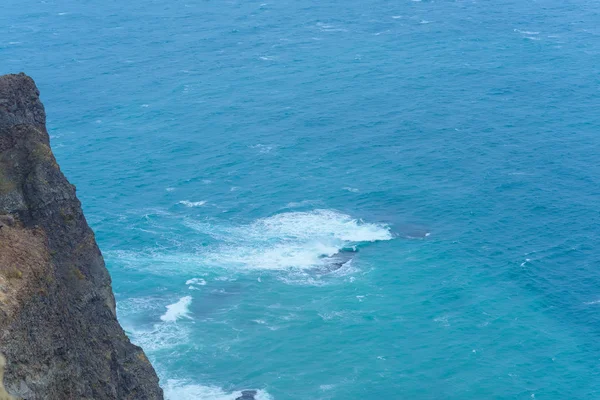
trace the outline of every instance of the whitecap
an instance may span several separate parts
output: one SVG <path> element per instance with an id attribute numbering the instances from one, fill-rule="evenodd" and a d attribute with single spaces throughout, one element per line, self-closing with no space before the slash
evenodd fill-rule
<path id="1" fill-rule="evenodd" d="M 220 276 L 215 278 L 215 281 L 222 281 L 229 282 L 233 282 L 237 280 L 235 277 L 224 276 Z"/>
<path id="2" fill-rule="evenodd" d="M 350 187 L 344 187 L 343 189 L 347 191 L 355 193 L 359 192 L 359 189 Z"/>
<path id="3" fill-rule="evenodd" d="M 291 202 L 287 204 L 284 208 L 298 208 L 316 205 L 317 202 L 318 204 L 318 201 L 310 200 L 302 200 L 304 201 L 296 202 Z"/>
<path id="4" fill-rule="evenodd" d="M 167 306 L 166 305 L 167 311 L 165 314 L 160 317 L 161 320 L 167 322 L 175 322 L 179 319 L 184 318 L 190 318 L 188 309 L 191 304 L 192 300 L 191 296 L 182 297 L 178 302 Z"/>
<path id="5" fill-rule="evenodd" d="M 254 145 L 250 146 L 250 148 L 257 149 L 261 154 L 265 154 L 269 153 L 273 150 L 273 146 L 269 145 L 259 144 Z M 260 58 L 266 60 L 270 60 L 273 58 L 263 57 Z"/>
<path id="6" fill-rule="evenodd" d="M 187 207 L 191 208 L 196 207 L 200 207 L 205 205 L 206 203 L 206 201 L 191 202 L 192 201 L 185 200 L 183 201 L 181 201 L 177 204 L 181 204 Z"/>
<path id="7" fill-rule="evenodd" d="M 194 278 L 187 281 L 186 280 L 186 285 L 198 285 L 203 286 L 207 284 L 207 283 L 204 279 L 200 278 Z"/>
<path id="8" fill-rule="evenodd" d="M 347 29 L 341 28 L 338 27 L 333 25 L 321 23 L 317 23 L 318 28 L 319 26 L 320 31 L 327 32 L 347 32 Z"/>
<path id="9" fill-rule="evenodd" d="M 537 35 L 541 32 L 529 31 L 523 31 L 518 29 L 514 29 L 514 32 L 521 33 L 527 35 Z"/>

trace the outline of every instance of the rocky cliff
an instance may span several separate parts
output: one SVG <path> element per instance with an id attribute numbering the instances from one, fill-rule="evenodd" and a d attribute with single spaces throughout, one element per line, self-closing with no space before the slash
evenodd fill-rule
<path id="1" fill-rule="evenodd" d="M 111 287 L 111 281 L 93 234 L 84 217 L 75 189 L 63 175 L 52 153 L 45 125 L 45 112 L 34 81 L 25 74 L 0 76 L 0 350 L 6 357 L 5 387 L 9 393 L 20 398 L 33 400 L 98 399 L 163 399 L 157 376 L 141 348 L 131 344 L 116 319 L 115 302 Z"/>

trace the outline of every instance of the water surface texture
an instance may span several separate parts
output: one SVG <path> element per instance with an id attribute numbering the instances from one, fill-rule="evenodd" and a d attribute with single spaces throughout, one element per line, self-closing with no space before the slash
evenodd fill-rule
<path id="1" fill-rule="evenodd" d="M 243 389 L 259 389 L 260 399 L 567 399 L 600 398 L 600 213 L 600 2 L 584 0 L 418 1 L 295 0 L 167 1 L 3 1 L 0 17 L 0 73 L 25 71 L 36 80 L 47 108 L 52 145 L 65 174 L 75 184 L 112 275 L 120 320 L 134 342 L 143 347 L 159 373 L 168 400 L 235 399 Z"/>

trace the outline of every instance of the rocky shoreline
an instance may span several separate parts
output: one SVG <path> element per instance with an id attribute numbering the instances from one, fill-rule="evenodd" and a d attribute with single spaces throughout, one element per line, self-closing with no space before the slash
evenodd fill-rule
<path id="1" fill-rule="evenodd" d="M 45 124 L 46 118 L 36 85 L 30 77 L 20 74 L 0 76 L 0 352 L 6 356 L 7 366 L 4 382 L 7 393 L 26 400 L 105 399 L 163 399 L 163 393 L 156 374 L 142 349 L 132 344 L 117 321 L 111 280 L 92 231 L 85 220 L 75 189 L 64 176 L 52 153 Z M 10 398 L 0 388 L 0 399 Z"/>

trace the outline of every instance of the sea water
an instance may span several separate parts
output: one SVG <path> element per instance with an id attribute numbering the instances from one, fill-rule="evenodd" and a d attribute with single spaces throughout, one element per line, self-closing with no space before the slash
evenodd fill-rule
<path id="1" fill-rule="evenodd" d="M 0 73 L 25 71 L 36 80 L 46 107 L 52 146 L 64 173 L 75 184 L 112 276 L 120 321 L 134 342 L 144 348 L 159 375 L 168 400 L 235 399 L 243 389 L 258 389 L 258 399 L 600 399 L 600 213 L 600 3 L 586 0 L 417 1 L 197 0 L 140 1 L 3 0 L 0 13 Z"/>

